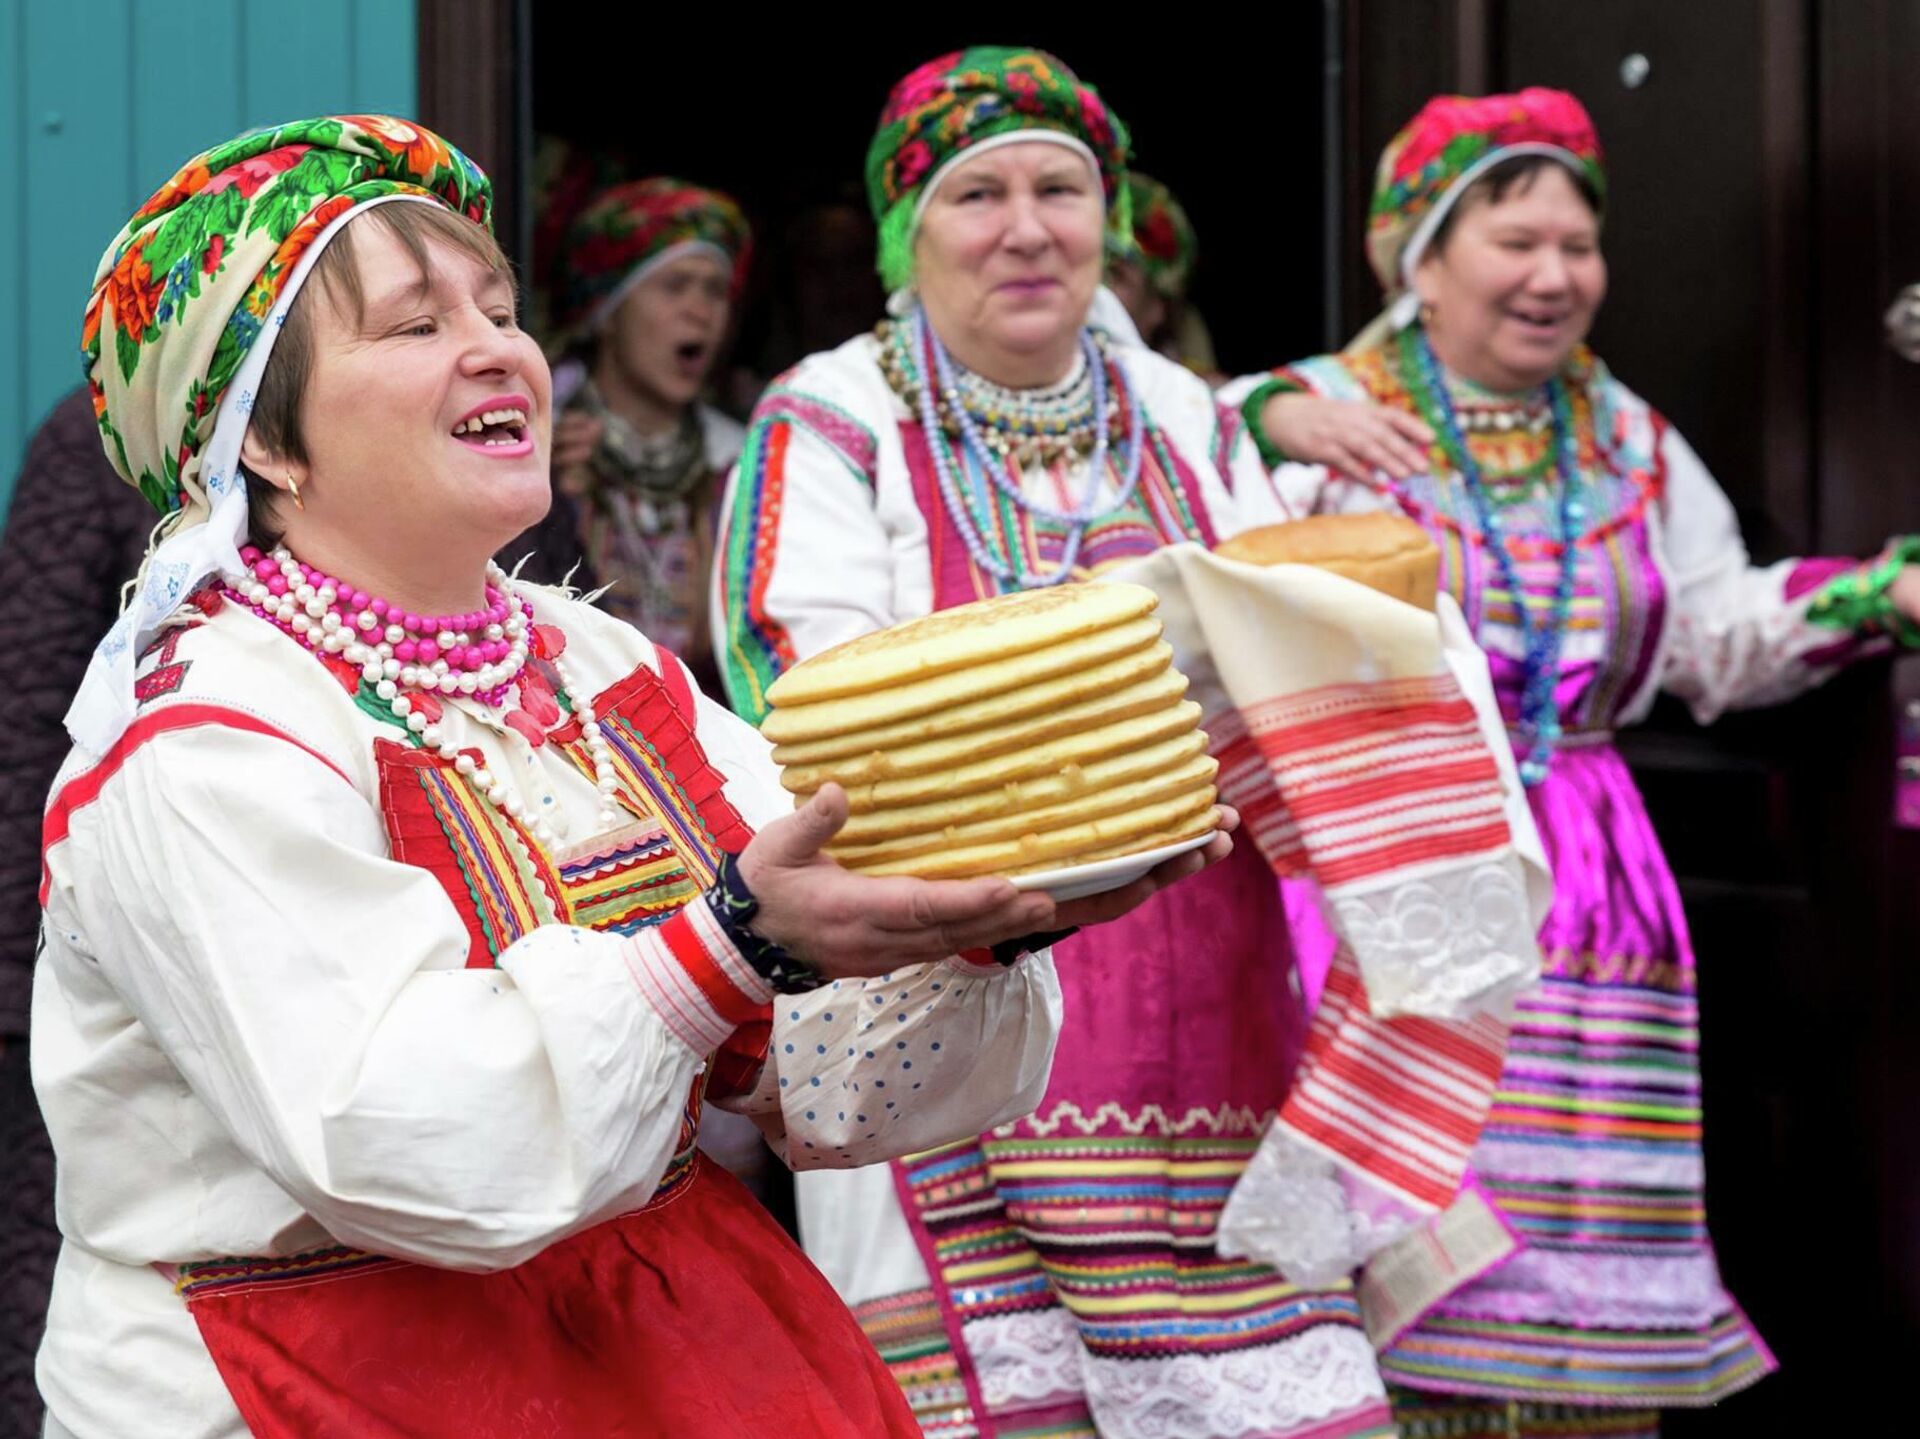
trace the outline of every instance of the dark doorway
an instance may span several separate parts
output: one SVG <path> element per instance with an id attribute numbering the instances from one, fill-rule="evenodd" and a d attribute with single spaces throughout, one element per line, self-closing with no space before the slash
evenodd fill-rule
<path id="1" fill-rule="evenodd" d="M 1100 88 L 1133 129 L 1139 165 L 1172 185 L 1193 214 L 1202 250 L 1196 296 L 1230 372 L 1309 354 L 1358 328 L 1378 303 L 1360 248 L 1373 165 L 1386 138 L 1431 94 L 1549 84 L 1576 90 L 1595 113 L 1615 179 L 1607 241 L 1615 282 L 1595 348 L 1687 434 L 1734 501 L 1756 556 L 1868 551 L 1892 530 L 1920 528 L 1920 375 L 1881 344 L 1877 316 L 1900 286 L 1920 279 L 1920 14 L 1909 0 L 1615 0 L 1587 7 L 1527 0 L 1339 0 L 1331 72 L 1323 57 L 1323 4 L 1291 0 L 1257 28 L 1217 24 L 1096 30 L 1080 21 L 1022 22 L 1013 38 L 1050 47 Z M 1822 1434 L 1885 1411 L 1856 1381 L 1920 1338 L 1920 1035 L 1920 836 L 1890 828 L 1895 695 L 1920 686 L 1912 663 L 1857 672 L 1807 702 L 1700 730 L 1669 709 L 1626 744 L 1683 887 L 1701 962 L 1710 1208 L 1728 1282 L 1780 1353 L 1784 1372 L 1718 1410 L 1673 1415 L 1671 1435 Z M 632 173 L 672 172 L 736 192 L 770 242 L 741 347 L 767 341 L 768 283 L 785 227 L 808 204 L 859 191 L 865 146 L 889 84 L 913 65 L 977 36 L 909 18 L 728 43 L 687 26 L 543 5 L 531 18 L 532 130 L 621 154 Z M 1324 204 L 1329 137 L 1339 157 L 1337 215 Z M 1335 72 L 1341 133 L 1328 137 L 1322 102 Z M 1325 312 L 1328 268 L 1340 278 L 1332 325 Z"/>
<path id="2" fill-rule="evenodd" d="M 967 43 L 1006 39 L 1051 50 L 1100 91 L 1131 129 L 1137 165 L 1171 186 L 1190 213 L 1200 245 L 1193 302 L 1210 326 L 1219 361 L 1230 374 L 1269 366 L 1325 348 L 1330 313 L 1326 291 L 1326 68 L 1323 0 L 1287 0 L 1288 22 L 1280 43 L 1234 44 L 1214 25 L 1142 28 L 1136 35 L 1056 20 L 966 30 L 894 16 L 883 26 L 822 25 L 728 44 L 726 36 L 639 12 L 482 0 L 486 32 L 505 46 L 517 27 L 529 37 L 518 52 L 532 57 L 530 95 L 524 66 L 511 85 L 428 87 L 449 114 L 523 158 L 527 183 L 505 199 L 519 223 L 507 223 L 536 291 L 555 236 L 538 199 L 559 166 L 571 167 L 559 190 L 663 173 L 728 191 L 741 201 L 754 225 L 757 254 L 739 316 L 733 373 L 716 384 L 715 402 L 744 416 L 760 385 L 812 349 L 834 345 L 875 323 L 884 303 L 869 247 L 816 260 L 808 274 L 844 289 L 838 303 L 796 304 L 798 252 L 821 242 L 823 209 L 866 225 L 863 168 L 867 146 L 890 86 L 917 65 Z M 794 1218 L 782 1168 L 770 1206 L 790 1226 Z M 435 34 L 458 35 L 457 19 L 443 15 Z M 451 0 L 421 0 L 438 17 Z M 529 112 L 528 138 L 512 142 Z"/>
<path id="3" fill-rule="evenodd" d="M 1097 87 L 1132 129 L 1138 165 L 1170 185 L 1191 213 L 1201 245 L 1195 298 L 1229 372 L 1268 366 L 1323 347 L 1323 7 L 1318 0 L 1290 0 L 1286 25 L 1262 25 L 1259 43 L 1236 44 L 1218 25 L 1106 27 L 1052 18 L 956 27 L 893 15 L 884 26 L 826 23 L 724 44 L 710 31 L 631 12 L 536 6 L 532 20 L 533 132 L 617 152 L 633 174 L 668 173 L 728 190 L 747 206 L 763 243 L 755 294 L 763 309 L 790 221 L 808 206 L 846 195 L 865 207 L 861 179 L 866 147 L 890 85 L 916 65 L 967 43 L 1004 39 L 1049 49 Z M 767 321 L 750 303 L 741 349 L 748 358 Z"/>

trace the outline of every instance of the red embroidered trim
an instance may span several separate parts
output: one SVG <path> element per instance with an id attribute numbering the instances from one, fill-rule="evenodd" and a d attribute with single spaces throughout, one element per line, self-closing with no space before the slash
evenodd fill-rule
<path id="1" fill-rule="evenodd" d="M 142 707 L 155 700 L 177 692 L 181 687 L 192 662 L 161 664 L 145 675 L 137 677 L 134 683 L 134 693 L 137 705 Z"/>
<path id="2" fill-rule="evenodd" d="M 678 966 L 696 988 L 706 1005 L 725 1023 L 734 1028 L 766 1016 L 767 1007 L 741 991 L 711 952 L 713 945 L 727 943 L 708 914 L 708 934 L 703 934 L 689 907 L 682 907 L 653 930 Z M 694 903 L 704 911 L 704 900 L 696 896 Z"/>
<path id="3" fill-rule="evenodd" d="M 468 929 L 470 942 L 466 967 L 491 968 L 496 960 L 467 877 L 416 772 L 423 769 L 436 769 L 451 776 L 455 764 L 431 752 L 382 736 L 373 746 L 379 776 L 381 809 L 392 859 L 429 871 L 442 886 Z M 560 880 L 550 862 L 522 825 L 506 816 L 500 816 L 516 833 L 555 912 L 568 913 Z M 479 750 L 466 751 L 482 767 L 487 759 Z M 501 936 L 502 950 L 519 936 Z"/>
<path id="4" fill-rule="evenodd" d="M 754 833 L 724 794 L 725 776 L 710 763 L 695 734 L 696 698 L 682 661 L 666 649 L 655 646 L 661 673 L 642 665 L 598 695 L 593 702 L 594 713 L 602 718 L 616 715 L 625 720 L 653 746 L 664 770 L 675 778 L 722 853 L 738 854 Z M 579 719 L 570 716 L 566 723 L 551 732 L 549 739 L 563 745 L 575 745 L 580 737 Z"/>
<path id="5" fill-rule="evenodd" d="M 725 777 L 710 763 L 694 732 L 695 695 L 682 663 L 664 649 L 658 651 L 661 674 L 643 664 L 594 698 L 595 715 L 620 718 L 651 742 L 664 768 L 680 786 L 719 849 L 737 854 L 753 833 L 724 794 Z M 394 859 L 426 869 L 440 882 L 469 931 L 469 966 L 490 967 L 495 960 L 464 872 L 413 771 L 425 767 L 450 770 L 453 764 L 430 752 L 383 738 L 374 746 L 380 774 L 382 813 Z M 743 1026 L 715 1058 L 716 1082 L 750 1083 L 764 1058 L 771 1030 L 759 1008 L 751 1016 L 722 1011 Z M 530 841 L 536 870 L 559 912 L 567 912 L 559 876 Z M 556 744 L 578 745 L 580 722 L 571 717 L 548 736 Z M 698 980 L 700 970 L 681 963 Z M 681 835 L 669 826 L 677 845 Z"/>

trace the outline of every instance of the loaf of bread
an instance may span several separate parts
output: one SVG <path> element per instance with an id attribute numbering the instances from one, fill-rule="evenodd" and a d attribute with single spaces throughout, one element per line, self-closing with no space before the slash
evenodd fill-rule
<path id="1" fill-rule="evenodd" d="M 1437 548 L 1422 527 L 1404 515 L 1374 512 L 1317 516 L 1248 530 L 1216 545 L 1217 555 L 1255 565 L 1301 564 L 1321 568 L 1428 611 L 1435 610 L 1439 556 Z"/>

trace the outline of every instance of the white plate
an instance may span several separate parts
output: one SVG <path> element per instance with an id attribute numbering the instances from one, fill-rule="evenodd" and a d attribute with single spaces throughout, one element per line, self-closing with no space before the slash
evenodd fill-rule
<path id="1" fill-rule="evenodd" d="M 1021 891 L 1045 891 L 1057 901 L 1066 901 L 1106 892 L 1132 883 L 1163 862 L 1206 845 L 1217 831 L 1156 848 L 1097 862 L 1047 871 L 1034 872 L 1011 877 L 1014 886 Z"/>

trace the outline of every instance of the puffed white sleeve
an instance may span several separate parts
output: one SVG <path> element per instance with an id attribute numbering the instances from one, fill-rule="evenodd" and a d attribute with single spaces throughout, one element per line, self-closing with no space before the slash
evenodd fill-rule
<path id="1" fill-rule="evenodd" d="M 775 1149 L 794 1170 L 857 1167 L 903 1156 L 976 1134 L 1034 1111 L 1044 1094 L 1062 1017 L 1060 989 L 1050 950 L 1005 966 L 956 957 L 864 980 L 836 981 L 804 995 L 776 997 L 771 1049 L 755 1090 L 721 1104 L 754 1117 Z"/>
<path id="2" fill-rule="evenodd" d="M 712 1098 L 715 1105 L 754 1117 L 776 1152 L 794 1169 L 857 1167 L 908 1154 L 971 1135 L 1032 1112 L 1043 1096 L 1063 1015 L 1060 988 L 1050 951 L 1042 950 L 1008 966 L 956 957 L 868 979 L 835 981 L 802 995 L 774 996 L 770 1044 L 755 1085 L 739 1093 Z M 764 740 L 744 722 L 704 696 L 699 700 L 699 731 L 710 759 L 726 778 L 728 798 L 755 829 L 791 808 Z"/>
<path id="3" fill-rule="evenodd" d="M 761 403 L 725 489 L 711 594 L 713 625 L 723 679 L 735 711 L 756 723 L 767 713 L 766 690 L 781 673 L 802 657 L 896 622 L 893 554 L 888 535 L 876 511 L 871 432 L 838 406 L 787 386 Z M 823 429 L 827 421 L 850 428 L 848 434 Z"/>
<path id="4" fill-rule="evenodd" d="M 341 1242 L 440 1267 L 486 1271 L 521 1263 L 558 1238 L 642 1203 L 653 1193 L 676 1146 L 684 1104 L 704 1056 L 765 1002 L 768 991 L 697 905 L 632 938 L 561 926 L 542 927 L 505 949 L 496 968 L 467 968 L 468 931 L 429 871 L 390 860 L 379 811 L 331 765 L 283 737 L 210 724 L 159 735 L 132 753 L 49 853 L 49 923 L 66 923 L 185 1080 L 248 1155 Z"/>

